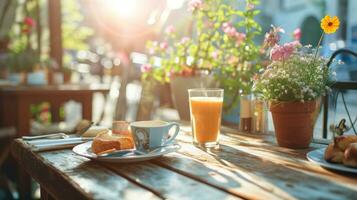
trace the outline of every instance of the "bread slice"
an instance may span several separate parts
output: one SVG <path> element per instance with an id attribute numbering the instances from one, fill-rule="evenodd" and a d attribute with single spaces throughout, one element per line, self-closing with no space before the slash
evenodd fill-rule
<path id="1" fill-rule="evenodd" d="M 111 132 L 108 132 L 97 135 L 94 139 L 91 146 L 92 152 L 96 154 L 107 153 L 111 151 L 118 150 L 130 149 L 134 148 L 134 144 L 132 138 L 130 137 L 125 136 L 121 135 L 113 134 Z"/>
<path id="2" fill-rule="evenodd" d="M 94 126 L 90 128 L 82 134 L 82 137 L 96 137 L 98 135 L 103 134 L 109 132 L 109 129 L 104 127 L 96 126 Z"/>
<path id="3" fill-rule="evenodd" d="M 357 168 L 357 143 L 350 143 L 347 147 L 344 153 L 345 158 L 344 156 L 343 164 L 350 167 L 354 167 Z"/>
<path id="4" fill-rule="evenodd" d="M 341 149 L 343 151 L 345 151 L 348 145 L 352 143 L 357 143 L 357 136 L 355 135 L 342 135 L 344 136 L 340 136 L 336 137 L 334 142 L 336 143 L 337 147 Z"/>
<path id="5" fill-rule="evenodd" d="M 337 163 L 342 163 L 344 158 L 344 152 L 335 145 L 335 143 L 330 143 L 326 149 L 325 151 L 324 158 L 327 161 Z"/>

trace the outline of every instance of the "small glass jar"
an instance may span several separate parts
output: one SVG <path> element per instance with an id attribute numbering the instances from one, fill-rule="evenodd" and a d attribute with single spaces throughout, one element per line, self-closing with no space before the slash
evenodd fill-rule
<path id="1" fill-rule="evenodd" d="M 130 127 L 128 122 L 124 121 L 113 121 L 112 126 L 112 133 L 114 134 L 125 135 L 129 136 L 131 135 L 130 131 Z"/>
<path id="2" fill-rule="evenodd" d="M 268 127 L 268 120 L 267 105 L 266 101 L 260 99 L 254 98 L 252 101 L 252 111 L 253 115 L 252 124 L 252 132 L 257 133 L 267 133 Z"/>
<path id="3" fill-rule="evenodd" d="M 239 126 L 239 130 L 245 132 L 251 132 L 252 122 L 252 111 L 251 109 L 252 99 L 250 94 L 242 94 L 240 97 L 240 117 Z"/>

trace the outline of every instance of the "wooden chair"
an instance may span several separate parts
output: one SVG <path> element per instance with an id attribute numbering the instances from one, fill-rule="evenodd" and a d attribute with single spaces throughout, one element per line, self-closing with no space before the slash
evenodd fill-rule
<path id="1" fill-rule="evenodd" d="M 16 132 L 15 128 L 0 128 L 0 169 L 1 169 L 4 162 L 8 157 L 9 156 L 10 148 L 12 141 L 16 134 Z M 8 198 L 12 198 L 12 196 L 10 190 L 9 183 L 5 175 L 0 172 L 0 188 L 4 189 Z"/>

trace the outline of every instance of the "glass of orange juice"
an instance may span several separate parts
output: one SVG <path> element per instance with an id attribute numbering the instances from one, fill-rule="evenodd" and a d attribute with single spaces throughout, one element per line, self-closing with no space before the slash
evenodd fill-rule
<path id="1" fill-rule="evenodd" d="M 188 89 L 189 96 L 190 112 L 193 139 L 193 143 L 197 146 L 205 148 L 214 148 L 218 147 L 218 142 L 220 133 L 221 119 L 223 99 L 224 89 L 219 89 L 200 88 L 196 89 Z"/>

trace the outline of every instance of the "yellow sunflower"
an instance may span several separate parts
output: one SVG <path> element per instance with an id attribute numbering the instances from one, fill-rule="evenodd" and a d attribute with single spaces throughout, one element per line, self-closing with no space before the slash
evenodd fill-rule
<path id="1" fill-rule="evenodd" d="M 321 21 L 321 27 L 326 34 L 331 34 L 335 32 L 336 32 L 336 31 L 339 27 L 340 23 L 339 18 L 336 16 L 331 17 L 328 15 L 324 17 Z"/>

